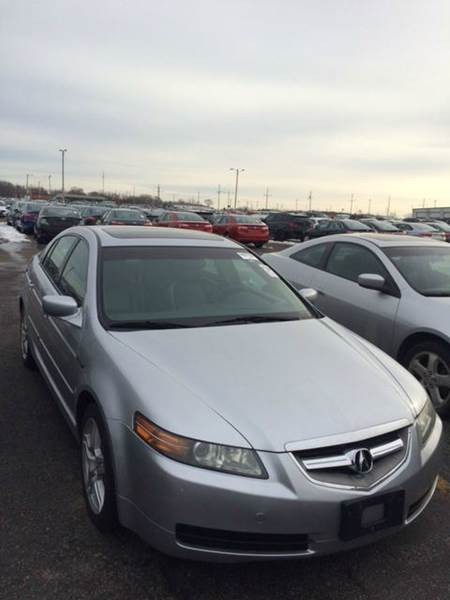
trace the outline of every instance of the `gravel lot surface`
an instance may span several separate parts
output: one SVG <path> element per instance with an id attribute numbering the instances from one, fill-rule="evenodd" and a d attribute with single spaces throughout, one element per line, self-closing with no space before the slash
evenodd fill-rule
<path id="1" fill-rule="evenodd" d="M 93 527 L 87 517 L 81 492 L 77 447 L 58 409 L 39 374 L 25 370 L 21 363 L 18 340 L 18 294 L 22 275 L 31 256 L 37 250 L 34 242 L 2 242 L 0 230 L 0 570 L 0 599 L 113 600 L 175 599 L 180 600 L 272 600 L 276 599 L 317 600 L 361 599 L 368 600 L 448 600 L 450 596 L 450 430 L 450 422 L 445 425 L 446 451 L 439 488 L 427 511 L 406 530 L 378 544 L 342 555 L 304 561 L 277 563 L 229 565 L 193 563 L 168 558 L 151 549 L 129 532 L 123 530 L 111 535 L 102 535 Z M 272 251 L 284 245 L 270 244 Z"/>

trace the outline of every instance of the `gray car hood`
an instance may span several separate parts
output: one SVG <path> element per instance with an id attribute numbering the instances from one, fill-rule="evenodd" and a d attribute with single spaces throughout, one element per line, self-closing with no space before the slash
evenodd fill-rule
<path id="1" fill-rule="evenodd" d="M 398 368 L 403 376 L 406 372 L 390 359 L 385 367 L 383 360 L 384 354 L 378 351 L 376 356 L 351 333 L 328 319 L 310 319 L 301 321 L 155 331 L 111 332 L 115 338 L 158 367 L 162 376 L 170 376 L 190 391 L 189 398 L 179 398 L 179 402 L 192 401 L 192 393 L 240 432 L 253 448 L 269 451 L 284 451 L 289 443 L 335 436 L 341 436 L 398 421 L 411 422 L 414 415 L 411 399 L 393 372 Z M 209 423 L 202 436 L 206 441 L 217 441 Z M 197 412 L 192 405 L 192 420 Z M 153 380 L 152 388 L 159 383 Z"/>

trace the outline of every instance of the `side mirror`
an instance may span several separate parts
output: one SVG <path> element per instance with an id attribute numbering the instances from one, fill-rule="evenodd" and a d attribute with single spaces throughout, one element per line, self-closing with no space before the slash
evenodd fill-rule
<path id="1" fill-rule="evenodd" d="M 74 315 L 78 310 L 78 306 L 75 300 L 71 296 L 49 295 L 45 295 L 42 300 L 44 313 L 49 316 L 58 317 L 68 317 Z"/>
<path id="2" fill-rule="evenodd" d="M 367 273 L 358 275 L 358 283 L 361 287 L 374 290 L 381 291 L 385 288 L 386 283 L 385 278 L 377 274 L 372 274 Z"/>
<path id="3" fill-rule="evenodd" d="M 313 304 L 317 301 L 318 297 L 318 291 L 312 288 L 304 288 L 299 291 L 299 292 L 302 297 L 308 301 Z"/>

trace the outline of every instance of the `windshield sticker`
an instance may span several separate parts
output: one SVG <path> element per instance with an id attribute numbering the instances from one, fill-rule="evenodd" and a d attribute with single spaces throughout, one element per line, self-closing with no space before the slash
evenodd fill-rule
<path id="1" fill-rule="evenodd" d="M 262 263 L 260 263 L 259 266 L 270 276 L 274 278 L 278 278 L 278 275 L 268 266 Z"/>
<path id="2" fill-rule="evenodd" d="M 252 260 L 256 261 L 258 260 L 257 257 L 249 253 L 243 252 L 237 252 L 238 256 L 245 260 Z"/>

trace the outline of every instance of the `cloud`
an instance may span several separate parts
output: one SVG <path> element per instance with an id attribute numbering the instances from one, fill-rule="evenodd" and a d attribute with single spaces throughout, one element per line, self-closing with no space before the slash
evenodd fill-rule
<path id="1" fill-rule="evenodd" d="M 4 175 L 48 171 L 58 174 L 60 145 L 68 146 L 67 175 L 72 184 L 97 185 L 103 169 L 116 189 L 129 189 L 131 184 L 143 192 L 160 181 L 167 190 L 213 191 L 218 184 L 231 185 L 230 166 L 246 167 L 241 189 L 246 198 L 258 200 L 267 184 L 276 191 L 276 197 L 288 207 L 313 188 L 315 195 L 337 205 L 354 190 L 363 196 L 395 194 L 405 206 L 426 193 L 445 199 L 447 192 L 445 176 L 450 140 L 449 87 L 446 74 L 450 42 L 450 7 L 444 2 L 396 2 L 360 3 L 355 0 L 306 2 L 286 0 L 281 7 L 265 0 L 168 2 L 157 4 L 136 0 L 131 4 L 117 0 L 83 3 L 67 0 L 63 3 L 6 1 L 0 34 L 1 53 L 10 58 L 2 68 L 2 94 L 0 98 L 0 153 Z"/>

